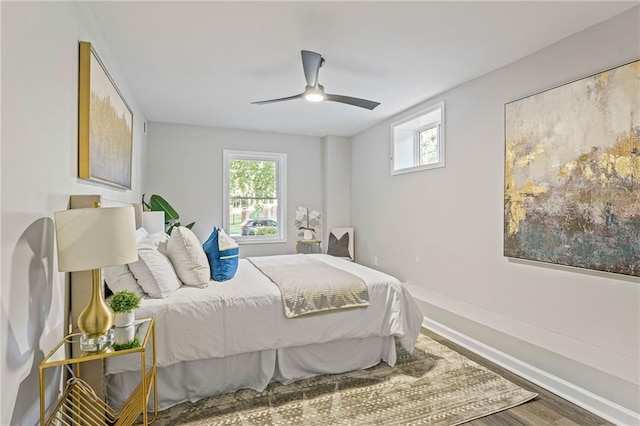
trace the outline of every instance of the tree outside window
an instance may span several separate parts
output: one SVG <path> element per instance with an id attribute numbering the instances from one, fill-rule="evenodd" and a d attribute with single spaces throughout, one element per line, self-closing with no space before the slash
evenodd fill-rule
<path id="1" fill-rule="evenodd" d="M 283 173 L 286 173 L 286 154 L 279 154 L 224 150 L 225 164 L 225 199 L 227 203 L 225 224 L 230 235 L 242 242 L 265 242 L 276 239 L 282 240 L 286 223 L 283 219 L 284 205 L 282 205 L 284 185 Z"/>

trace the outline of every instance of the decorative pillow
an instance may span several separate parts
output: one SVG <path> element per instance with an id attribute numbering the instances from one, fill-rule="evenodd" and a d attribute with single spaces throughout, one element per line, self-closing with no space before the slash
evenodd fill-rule
<path id="1" fill-rule="evenodd" d="M 166 256 L 168 255 L 168 248 L 167 250 L 168 243 L 170 236 L 163 232 L 158 233 L 148 234 L 147 237 L 138 242 L 139 245 L 151 246 L 155 248 L 162 254 Z"/>
<path id="2" fill-rule="evenodd" d="M 167 249 L 168 256 L 178 276 L 183 283 L 190 286 L 207 287 L 211 274 L 208 259 L 203 249 L 202 245 L 194 233 L 188 228 L 180 226 L 174 228 L 169 238 Z"/>
<path id="3" fill-rule="evenodd" d="M 128 265 L 138 283 L 147 294 L 152 298 L 167 298 L 180 287 L 181 284 L 168 258 L 162 254 L 152 246 L 138 245 L 138 252 L 139 260 Z"/>
<path id="4" fill-rule="evenodd" d="M 327 254 L 334 256 L 341 257 L 346 257 L 350 258 L 351 256 L 349 252 L 349 233 L 347 232 L 338 240 L 333 233 L 329 233 L 329 241 L 328 245 Z"/>
<path id="5" fill-rule="evenodd" d="M 126 290 L 133 292 L 140 298 L 144 298 L 146 295 L 144 291 L 138 283 L 127 265 L 118 265 L 109 267 L 103 268 L 104 279 L 112 293 L 119 291 Z"/>
<path id="6" fill-rule="evenodd" d="M 203 247 L 209 262 L 211 273 L 211 278 L 217 281 L 225 281 L 231 279 L 237 271 L 238 265 L 239 246 L 235 241 L 226 234 L 223 230 L 216 227 L 208 239 L 203 245 Z"/>

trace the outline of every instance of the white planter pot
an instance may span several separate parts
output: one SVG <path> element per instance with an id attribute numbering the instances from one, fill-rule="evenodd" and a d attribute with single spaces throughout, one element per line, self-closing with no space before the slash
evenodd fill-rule
<path id="1" fill-rule="evenodd" d="M 122 345 L 131 342 L 135 337 L 135 332 L 136 328 L 132 325 L 125 327 L 114 327 L 114 332 L 115 344 Z"/>
<path id="2" fill-rule="evenodd" d="M 312 240 L 313 238 L 313 232 L 310 230 L 304 230 L 303 237 L 304 240 Z"/>
<path id="3" fill-rule="evenodd" d="M 135 319 L 135 316 L 133 311 L 131 312 L 125 313 L 115 312 L 114 325 L 117 327 L 126 327 L 132 325 Z"/>

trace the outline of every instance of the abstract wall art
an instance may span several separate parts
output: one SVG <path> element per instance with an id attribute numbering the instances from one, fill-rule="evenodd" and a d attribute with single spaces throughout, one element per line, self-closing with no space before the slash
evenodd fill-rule
<path id="1" fill-rule="evenodd" d="M 78 177 L 125 189 L 131 189 L 133 130 L 133 114 L 90 43 L 80 42 L 78 137 Z"/>
<path id="2" fill-rule="evenodd" d="M 509 103 L 505 104 L 504 256 L 640 277 L 640 61 L 636 61 Z"/>

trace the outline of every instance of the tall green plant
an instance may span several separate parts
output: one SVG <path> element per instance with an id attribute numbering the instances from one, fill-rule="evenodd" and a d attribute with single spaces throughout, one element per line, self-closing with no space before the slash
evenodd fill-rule
<path id="1" fill-rule="evenodd" d="M 170 234 L 175 227 L 182 226 L 178 219 L 179 219 L 179 215 L 173 207 L 162 197 L 154 193 L 150 198 L 149 203 L 145 203 L 145 193 L 142 196 L 142 203 L 145 208 L 152 211 L 163 211 L 165 216 L 165 226 L 167 229 L 166 233 Z M 190 229 L 194 226 L 195 222 L 184 225 L 186 228 Z"/>

